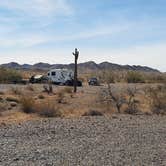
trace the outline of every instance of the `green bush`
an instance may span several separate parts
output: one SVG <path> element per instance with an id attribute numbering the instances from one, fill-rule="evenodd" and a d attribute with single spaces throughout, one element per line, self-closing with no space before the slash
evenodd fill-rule
<path id="1" fill-rule="evenodd" d="M 131 71 L 127 73 L 126 79 L 128 83 L 145 83 L 145 80 L 142 74 L 138 72 Z"/>
<path id="2" fill-rule="evenodd" d="M 17 83 L 21 82 L 22 78 L 21 74 L 17 71 L 15 70 L 10 69 L 0 68 L 0 83 Z"/>

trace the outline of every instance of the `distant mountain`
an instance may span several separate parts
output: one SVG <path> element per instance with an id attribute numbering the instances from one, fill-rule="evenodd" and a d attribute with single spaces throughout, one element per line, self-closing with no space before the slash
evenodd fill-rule
<path id="1" fill-rule="evenodd" d="M 2 64 L 1 67 L 10 68 L 20 68 L 20 65 L 19 64 L 15 62 L 10 62 L 12 63 Z"/>
<path id="2" fill-rule="evenodd" d="M 128 65 L 121 65 L 108 62 L 103 62 L 99 64 L 97 64 L 93 61 L 88 61 L 90 62 L 80 63 L 78 64 L 78 68 L 81 70 L 95 70 L 93 71 L 102 70 L 127 70 L 136 71 L 153 72 L 160 72 L 156 69 L 154 69 L 146 66 L 142 66 L 138 65 L 139 66 L 133 65 L 134 66 Z M 34 69 L 43 70 L 56 69 L 60 68 L 61 69 L 63 68 L 74 69 L 74 64 L 53 64 L 43 63 L 41 62 L 33 65 L 25 64 L 21 65 L 15 62 L 13 62 L 9 63 L 0 65 L 0 67 L 10 68 L 15 69 L 23 69 L 30 70 Z"/>

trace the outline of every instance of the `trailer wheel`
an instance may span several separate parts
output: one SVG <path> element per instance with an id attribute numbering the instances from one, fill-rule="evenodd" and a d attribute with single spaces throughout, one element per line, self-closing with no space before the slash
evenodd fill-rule
<path id="1" fill-rule="evenodd" d="M 65 83 L 66 86 L 73 86 L 73 81 L 69 80 L 68 79 Z"/>

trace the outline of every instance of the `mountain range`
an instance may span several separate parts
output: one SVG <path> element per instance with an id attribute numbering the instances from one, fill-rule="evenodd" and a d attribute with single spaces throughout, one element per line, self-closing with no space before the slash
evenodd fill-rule
<path id="1" fill-rule="evenodd" d="M 101 70 L 128 70 L 135 71 L 152 72 L 159 72 L 159 70 L 151 68 L 146 66 L 134 65 L 121 65 L 108 62 L 103 62 L 98 64 L 93 61 L 89 61 L 87 62 L 78 64 L 78 68 L 81 70 L 96 70 L 94 71 Z M 42 63 L 42 62 L 34 64 L 35 65 L 25 64 L 22 65 L 15 62 L 9 62 L 11 63 L 1 64 L 0 67 L 2 67 L 15 69 L 32 70 L 41 70 L 58 69 L 66 68 L 68 69 L 72 69 L 74 68 L 74 64 L 73 63 L 69 64 L 54 64 Z"/>

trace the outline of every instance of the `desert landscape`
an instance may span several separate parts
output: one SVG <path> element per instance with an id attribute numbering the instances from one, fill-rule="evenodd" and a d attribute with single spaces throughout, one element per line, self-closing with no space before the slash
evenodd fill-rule
<path id="1" fill-rule="evenodd" d="M 1 149 L 0 154 L 0 161 L 1 165 L 129 165 L 134 162 L 137 165 L 166 165 L 165 154 L 165 150 L 166 146 L 165 142 L 166 132 L 165 126 L 166 122 L 166 93 L 165 74 L 157 71 L 151 75 L 151 73 L 141 71 L 124 71 L 104 70 L 99 72 L 90 69 L 83 72 L 79 71 L 79 79 L 82 80 L 83 86 L 78 88 L 77 93 L 72 92 L 74 87 L 51 84 L 51 92 L 49 90 L 50 83 L 28 83 L 24 84 L 18 83 L 14 84 L 2 82 L 0 85 L 0 140 Z M 10 77 L 15 79 L 19 77 L 25 80 L 31 75 L 36 72 L 31 70 L 11 69 L 7 69 L 2 69 L 2 71 L 15 76 L 8 76 L 8 82 Z M 99 79 L 100 85 L 94 86 L 88 84 L 88 79 L 93 76 Z M 43 74 L 47 71 L 39 70 L 35 74 Z"/>
<path id="2" fill-rule="evenodd" d="M 40 0 L 0 0 L 0 166 L 166 166 L 166 49 L 166 0 Z"/>

